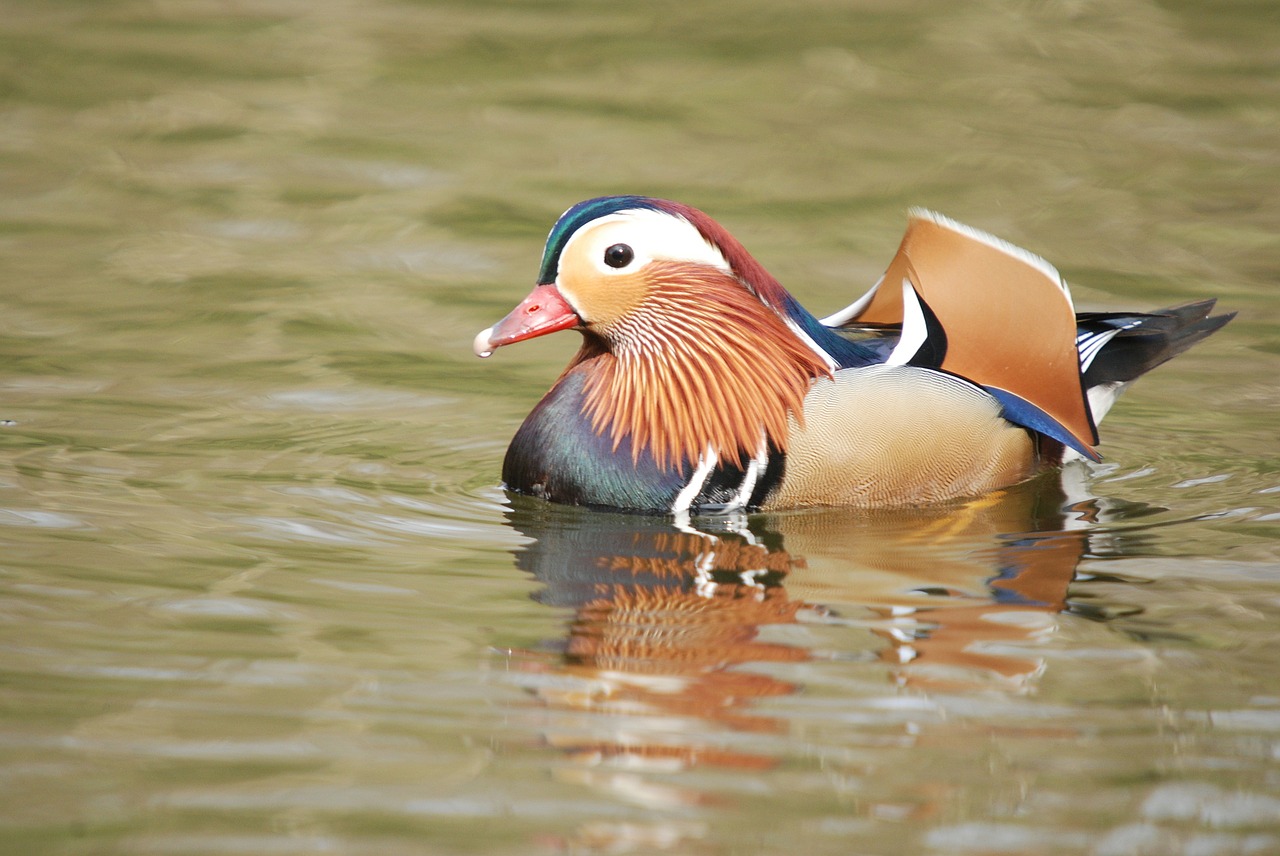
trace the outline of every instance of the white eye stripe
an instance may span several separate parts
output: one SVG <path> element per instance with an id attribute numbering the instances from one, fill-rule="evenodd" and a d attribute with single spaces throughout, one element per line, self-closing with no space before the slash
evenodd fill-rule
<path id="1" fill-rule="evenodd" d="M 729 272 L 730 266 L 721 252 L 704 238 L 693 225 L 678 217 L 651 209 L 635 209 L 615 213 L 590 221 L 570 237 L 562 251 L 562 256 L 585 252 L 596 270 L 605 275 L 629 273 L 652 261 L 680 261 L 704 264 Z M 616 244 L 627 244 L 634 253 L 634 259 L 621 267 L 611 267 L 605 260 L 605 251 Z"/>

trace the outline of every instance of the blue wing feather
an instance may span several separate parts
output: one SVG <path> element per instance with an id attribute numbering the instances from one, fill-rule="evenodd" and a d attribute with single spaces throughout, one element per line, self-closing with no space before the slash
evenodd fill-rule
<path id="1" fill-rule="evenodd" d="M 1040 408 L 1021 397 L 1000 388 L 991 386 L 982 387 L 1001 404 L 1003 418 L 1013 423 L 1030 429 L 1060 442 L 1091 460 L 1100 460 L 1100 456 L 1093 450 L 1079 442 L 1063 425 Z"/>

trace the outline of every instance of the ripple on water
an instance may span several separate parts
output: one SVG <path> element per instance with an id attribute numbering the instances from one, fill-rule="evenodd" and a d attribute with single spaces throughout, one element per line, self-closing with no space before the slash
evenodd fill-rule
<path id="1" fill-rule="evenodd" d="M 1246 732 L 1280 733 L 1280 709 L 1237 709 L 1205 712 L 1188 712 L 1186 715 L 1189 720 L 1203 720 L 1218 729 Z"/>
<path id="2" fill-rule="evenodd" d="M 0 526 L 31 527 L 45 529 L 88 529 L 93 528 L 87 521 L 69 514 L 35 509 L 8 509 L 0 508 Z"/>
<path id="3" fill-rule="evenodd" d="M 980 853 L 1042 853 L 1057 852 L 1065 848 L 1085 846 L 1089 840 L 1086 835 L 1064 830 L 996 823 L 969 823 L 935 828 L 928 832 L 924 839 L 927 845 L 941 852 Z"/>
<path id="4" fill-rule="evenodd" d="M 427 413 L 437 420 L 464 420 L 451 410 L 444 416 L 439 412 L 459 404 L 453 397 L 362 387 L 355 389 L 334 388 L 281 390 L 251 401 L 257 410 L 299 414 L 284 425 L 259 428 L 251 442 L 262 445 L 271 473 L 249 478 L 266 493 L 289 498 L 287 511 L 268 495 L 254 503 L 262 513 L 230 515 L 230 519 L 260 538 L 303 543 L 367 546 L 422 539 L 489 544 L 514 542 L 501 519 L 506 500 L 491 471 L 496 441 L 468 434 L 464 436 L 420 435 Z M 308 416 L 314 414 L 334 414 L 334 420 Z M 277 452 L 283 436 L 285 453 Z M 377 411 L 387 418 L 366 416 Z"/>
<path id="5" fill-rule="evenodd" d="M 523 542 L 522 538 L 503 525 L 502 514 L 506 507 L 504 493 L 495 485 L 485 484 L 472 490 L 452 489 L 425 497 L 342 487 L 283 485 L 276 488 L 279 493 L 308 500 L 304 505 L 308 516 L 244 515 L 231 518 L 258 537 L 276 541 L 353 546 L 369 546 L 422 539 L 446 541 L 462 544 L 513 545 Z"/>
<path id="6" fill-rule="evenodd" d="M 1213 828 L 1258 827 L 1280 822 L 1280 798 L 1273 795 L 1239 790 L 1227 790 L 1213 784 L 1193 782 L 1177 782 L 1157 786 L 1144 801 L 1141 810 L 1144 817 L 1157 821 L 1176 821 L 1200 823 Z"/>
<path id="7" fill-rule="evenodd" d="M 346 580 L 338 580 L 315 577 L 310 580 L 316 584 L 344 591 L 362 594 L 385 595 L 398 597 L 405 596 L 416 596 L 420 593 L 413 589 L 402 587 L 379 584 L 355 582 Z"/>
<path id="8" fill-rule="evenodd" d="M 44 651 L 45 668 L 49 673 L 79 678 L 104 678 L 118 680 L 166 683 L 186 683 L 219 686 L 223 685 L 271 688 L 313 688 L 343 683 L 344 678 L 333 675 L 332 670 L 317 664 L 288 664 L 263 661 L 227 660 L 212 665 L 207 658 L 185 656 L 172 658 L 169 662 L 152 666 L 142 665 L 125 665 L 113 662 L 59 662 L 52 652 Z M 109 655 L 105 653 L 95 658 L 105 660 Z"/>
<path id="9" fill-rule="evenodd" d="M 1241 853 L 1250 856 L 1264 856 L 1275 853 L 1280 845 L 1280 839 L 1268 834 L 1254 834 L 1240 835 L 1221 833 L 1188 833 L 1180 829 L 1164 829 L 1152 823 L 1133 823 L 1118 827 L 1105 834 L 1091 852 L 1097 856 L 1131 856 L 1135 854 L 1161 854 L 1165 856 L 1236 856 Z"/>
<path id="10" fill-rule="evenodd" d="M 300 240 L 306 236 L 306 229 L 297 222 L 285 220 L 253 220 L 244 219 L 206 222 L 199 231 L 218 237 L 236 239 L 246 239 L 262 241 L 277 241 Z"/>
<path id="11" fill-rule="evenodd" d="M 317 412 L 332 413 L 369 410 L 433 408 L 455 403 L 456 399 L 443 396 L 371 388 L 351 389 L 288 389 L 273 391 L 249 403 L 266 410 L 301 409 Z"/>
<path id="12" fill-rule="evenodd" d="M 159 602 L 154 608 L 158 611 L 193 617 L 259 621 L 296 620 L 300 614 L 276 605 L 253 599 L 218 596 L 172 599 Z"/>
<path id="13" fill-rule="evenodd" d="M 233 520 L 249 529 L 248 534 L 267 540 L 275 541 L 352 546 L 373 546 L 384 542 L 376 534 L 365 529 L 330 521 L 255 515 L 235 518 Z"/>
<path id="14" fill-rule="evenodd" d="M 156 853 L 195 854 L 211 853 L 222 854 L 248 854 L 252 856 L 287 856 L 291 854 L 315 854 L 356 852 L 401 853 L 420 853 L 417 847 L 387 850 L 382 838 L 363 840 L 347 836 L 342 837 L 311 834 L 291 834 L 287 837 L 273 834 L 264 835 L 242 834 L 215 834 L 207 833 L 196 835 L 158 833 L 125 838 L 125 853 Z"/>

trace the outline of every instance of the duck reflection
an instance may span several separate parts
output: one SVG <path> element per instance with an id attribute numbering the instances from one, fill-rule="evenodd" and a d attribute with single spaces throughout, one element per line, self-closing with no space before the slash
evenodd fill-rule
<path id="1" fill-rule="evenodd" d="M 1058 613 L 1067 607 L 1067 591 L 1087 546 L 1087 521 L 1097 514 L 1091 502 L 1069 505 L 1057 482 L 1045 480 L 994 493 L 953 508 L 920 509 L 857 517 L 832 512 L 775 519 L 791 552 L 805 557 L 804 571 L 793 576 L 789 591 L 855 620 L 868 613 L 876 618 L 868 628 L 887 643 L 877 657 L 891 666 L 891 677 L 899 684 L 923 689 L 958 691 L 996 688 L 1025 693 L 1042 669 L 1042 660 L 1028 643 L 1052 633 Z"/>
<path id="2" fill-rule="evenodd" d="M 754 699 L 792 694 L 797 687 L 761 671 L 738 668 L 749 664 L 792 663 L 808 659 L 811 653 L 802 646 L 760 639 L 761 628 L 795 623 L 806 603 L 788 598 L 783 582 L 799 560 L 784 551 L 776 534 L 767 533 L 768 544 L 748 530 L 715 532 L 676 528 L 667 520 L 541 506 L 514 510 L 511 520 L 535 541 L 518 554 L 518 565 L 546 585 L 535 597 L 544 603 L 573 608 L 574 614 L 555 672 L 577 681 L 540 684 L 535 692 L 551 707 L 626 717 L 628 733 L 612 732 L 600 739 L 579 735 L 551 735 L 548 739 L 581 760 L 608 761 L 614 768 L 671 770 L 698 764 L 757 769 L 773 765 L 770 757 L 718 746 L 704 736 L 723 727 L 735 732 L 782 732 L 785 723 L 749 712 Z M 630 728 L 645 737 L 632 739 Z"/>
<path id="3" fill-rule="evenodd" d="M 559 773 L 649 806 L 687 805 L 703 800 L 701 793 L 641 773 L 672 773 L 694 767 L 722 771 L 769 769 L 775 762 L 767 736 L 788 731 L 789 721 L 754 710 L 759 699 L 794 694 L 807 660 L 861 660 L 906 689 L 957 692 L 996 688 L 1025 693 L 1044 666 L 1033 643 L 1051 632 L 1086 544 L 1089 504 L 1069 507 L 1057 480 L 1044 479 L 953 507 L 871 514 L 832 510 L 674 523 L 669 519 L 588 511 L 513 498 L 509 521 L 532 541 L 517 553 L 517 564 L 543 584 L 535 599 L 573 610 L 566 638 L 553 657 L 518 657 L 522 669 L 544 673 L 528 683 L 541 703 L 555 711 L 596 716 L 552 718 L 546 739 L 574 761 Z"/>

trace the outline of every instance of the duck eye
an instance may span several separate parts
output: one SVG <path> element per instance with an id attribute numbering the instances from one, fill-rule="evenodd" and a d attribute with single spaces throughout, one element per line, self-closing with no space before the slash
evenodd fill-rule
<path id="1" fill-rule="evenodd" d="M 604 253 L 604 260 L 607 265 L 614 268 L 622 268 L 631 263 L 635 255 L 630 245 L 619 243 L 611 246 L 606 249 Z"/>

